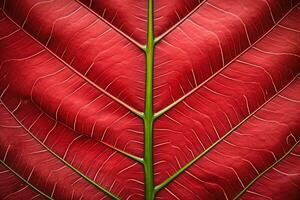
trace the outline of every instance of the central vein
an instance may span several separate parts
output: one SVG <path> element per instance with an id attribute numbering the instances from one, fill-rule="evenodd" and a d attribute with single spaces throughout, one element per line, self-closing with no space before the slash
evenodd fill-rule
<path id="1" fill-rule="evenodd" d="M 154 48 L 155 44 L 154 40 L 153 11 L 153 0 L 148 0 L 148 13 L 147 42 L 145 50 L 146 56 L 146 76 L 145 107 L 143 119 L 144 121 L 144 172 L 145 194 L 145 199 L 150 200 L 154 199 L 155 193 L 154 194 L 153 167 L 153 124 L 154 120 L 153 107 L 153 75 L 154 53 Z"/>

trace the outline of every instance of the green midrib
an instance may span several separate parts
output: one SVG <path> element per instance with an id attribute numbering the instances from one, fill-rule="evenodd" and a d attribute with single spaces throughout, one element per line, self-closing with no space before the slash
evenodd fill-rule
<path id="1" fill-rule="evenodd" d="M 154 199 L 155 195 L 154 191 L 153 174 L 153 124 L 154 120 L 153 107 L 153 72 L 154 52 L 154 48 L 155 44 L 154 40 L 153 7 L 153 0 L 148 0 L 148 7 L 147 42 L 145 50 L 146 56 L 146 76 L 145 107 L 143 119 L 144 121 L 144 172 L 145 194 L 145 199 L 150 200 Z"/>

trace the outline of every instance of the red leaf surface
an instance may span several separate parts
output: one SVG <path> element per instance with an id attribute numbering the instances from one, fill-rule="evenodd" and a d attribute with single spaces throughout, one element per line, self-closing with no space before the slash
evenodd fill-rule
<path id="1" fill-rule="evenodd" d="M 148 3 L 144 0 L 140 1 L 134 0 L 108 0 L 104 1 L 84 0 L 78 0 L 86 6 L 96 13 L 108 23 L 109 23 L 116 27 L 137 42 L 137 43 L 144 44 L 146 43 L 147 27 L 147 11 Z M 158 0 L 154 2 L 154 26 L 155 36 L 160 37 L 164 34 L 181 20 L 185 18 L 187 15 L 192 13 L 202 2 L 202 0 L 174 0 L 170 1 L 166 0 Z"/>
<path id="2" fill-rule="evenodd" d="M 0 0 L 0 195 L 0 199 L 181 199 L 299 199 L 300 189 L 300 5 L 298 0 L 177 0 L 173 1 L 159 0 L 105 0 Z"/>

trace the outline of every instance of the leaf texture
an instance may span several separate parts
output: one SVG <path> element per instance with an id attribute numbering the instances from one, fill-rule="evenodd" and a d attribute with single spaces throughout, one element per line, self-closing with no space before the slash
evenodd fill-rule
<path id="1" fill-rule="evenodd" d="M 182 199 L 201 198 L 214 199 L 212 198 L 223 199 L 234 199 L 240 191 L 245 190 L 256 177 L 264 176 L 264 171 L 275 163 L 280 162 L 280 159 L 290 153 L 289 150 L 299 146 L 300 137 L 299 132 L 299 97 L 295 97 L 295 93 L 300 89 L 300 80 L 298 76 L 292 83 L 279 94 L 253 115 L 243 124 L 231 132 L 229 136 L 223 139 L 221 143 L 206 153 L 201 155 L 201 159 L 195 161 L 191 167 L 185 171 L 173 182 L 160 193 L 163 198 L 168 199 L 174 195 Z M 285 197 L 289 199 L 297 199 L 297 196 L 290 195 L 288 190 Z M 296 111 L 292 113 L 288 111 L 292 110 L 291 109 Z M 189 189 L 184 185 L 189 184 Z M 268 180 L 271 184 L 273 179 Z M 264 195 L 265 193 L 256 192 L 260 194 Z"/>
<path id="2" fill-rule="evenodd" d="M 141 44 L 146 44 L 147 26 L 147 9 L 148 5 L 147 1 L 117 0 L 98 1 L 92 0 L 80 0 L 83 4 L 99 15 L 103 19 L 117 28 L 122 32 L 127 35 L 133 38 L 137 42 Z M 154 2 L 154 26 L 155 36 L 159 37 L 174 26 L 188 15 L 202 3 L 202 0 L 175 0 L 171 1 L 163 0 L 158 0 Z"/>
<path id="3" fill-rule="evenodd" d="M 297 200 L 300 195 L 300 145 L 300 5 L 298 0 L 177 0 L 173 1 L 159 0 L 126 1 L 76 0 L 0 0 L 0 199 L 205 199 L 286 199 Z"/>

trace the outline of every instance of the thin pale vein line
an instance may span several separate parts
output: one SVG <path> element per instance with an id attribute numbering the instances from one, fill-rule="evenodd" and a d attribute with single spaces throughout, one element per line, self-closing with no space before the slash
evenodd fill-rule
<path id="1" fill-rule="evenodd" d="M 77 75 L 81 78 L 83 79 L 91 85 L 96 89 L 100 91 L 110 98 L 112 99 L 129 110 L 130 111 L 141 118 L 143 117 L 143 113 L 130 106 L 121 100 L 111 94 L 102 88 L 97 85 L 92 81 L 80 73 L 74 68 L 53 52 L 30 34 L 24 29 L 21 27 L 13 20 L 7 15 L 5 11 L 4 10 L 4 15 L 14 23 L 19 29 L 23 30 L 23 32 L 40 45 L 50 53 L 57 59 L 63 63 L 65 65 Z"/>
<path id="2" fill-rule="evenodd" d="M 288 16 L 298 5 L 298 4 L 295 6 L 282 17 L 277 23 L 262 36 L 255 42 L 234 58 L 228 63 L 223 67 L 216 72 L 211 76 L 196 87 L 191 90 L 187 93 L 172 103 L 154 114 L 155 119 L 159 118 L 161 116 L 179 103 L 185 99 L 196 91 L 219 74 L 242 55 L 259 42 L 267 36 L 273 29 L 277 27 L 280 22 Z"/>
<path id="3" fill-rule="evenodd" d="M 91 137 L 89 138 L 106 146 L 108 146 L 107 147 L 119 152 L 120 153 L 134 160 L 142 163 L 143 161 L 143 159 L 139 157 L 124 151 L 113 146 L 105 142 L 98 140 L 95 139 Z M 73 129 L 68 125 L 59 120 L 59 119 L 57 120 L 53 117 L 47 113 L 45 112 L 33 101 L 33 103 L 41 113 L 45 115 L 57 123 L 59 123 L 64 127 L 70 130 L 76 132 L 74 133 L 79 134 L 75 129 Z M 29 130 L 32 128 L 27 129 Z M 51 129 L 50 133 L 52 131 Z"/>
<path id="4" fill-rule="evenodd" d="M 145 51 L 145 45 L 143 45 L 131 37 L 127 34 L 122 31 L 118 28 L 112 24 L 104 18 L 98 14 L 86 5 L 78 0 L 75 0 L 75 1 L 90 12 L 94 14 L 97 17 L 102 20 L 102 21 L 113 29 L 128 40 L 134 44 L 140 49 L 144 51 Z"/>
<path id="5" fill-rule="evenodd" d="M 175 24 L 173 26 L 163 33 L 155 38 L 155 42 L 156 44 L 160 41 L 171 32 L 175 29 L 181 24 L 188 18 L 198 10 L 207 0 L 204 0 L 200 3 L 191 11 L 184 17 Z"/>
<path id="6" fill-rule="evenodd" d="M 0 160 L 1 163 L 16 176 L 22 181 L 25 183 L 35 191 L 47 199 L 51 200 L 54 198 L 52 198 L 40 190 L 34 186 L 28 181 L 25 179 L 19 174 L 6 164 L 4 161 Z"/>
<path id="7" fill-rule="evenodd" d="M 96 183 L 70 164 L 62 158 L 49 148 L 43 143 L 32 133 L 25 127 L 23 125 L 17 118 L 8 108 L 0 98 L 0 103 L 2 103 L 4 107 L 7 111 L 18 123 L 28 134 L 42 146 L 51 154 L 63 163 L 68 166 L 68 167 L 79 175 L 88 182 L 109 196 L 114 199 L 120 199 L 114 195 L 104 188 Z"/>
<path id="8" fill-rule="evenodd" d="M 298 145 L 300 141 L 299 139 L 290 149 L 287 153 L 286 153 L 279 159 L 275 162 L 269 167 L 253 179 L 237 196 L 235 196 L 233 200 L 235 200 L 239 199 L 239 197 L 245 193 L 247 189 L 248 189 L 260 178 L 268 172 L 268 171 L 272 169 L 279 163 L 289 155 L 295 148 Z"/>
<path id="9" fill-rule="evenodd" d="M 155 187 L 155 192 L 157 192 L 159 191 L 166 186 L 177 177 L 187 169 L 191 166 L 197 161 L 208 153 L 216 146 L 221 142 L 227 138 L 232 132 L 238 128 L 243 124 L 251 117 L 254 115 L 260 110 L 268 103 L 273 99 L 276 97 L 292 83 L 295 81 L 300 74 L 299 72 L 285 87 L 284 87 L 270 98 L 254 111 L 243 120 L 234 127 L 228 132 L 219 139 L 196 157 L 168 178 L 160 184 L 156 186 Z"/>

